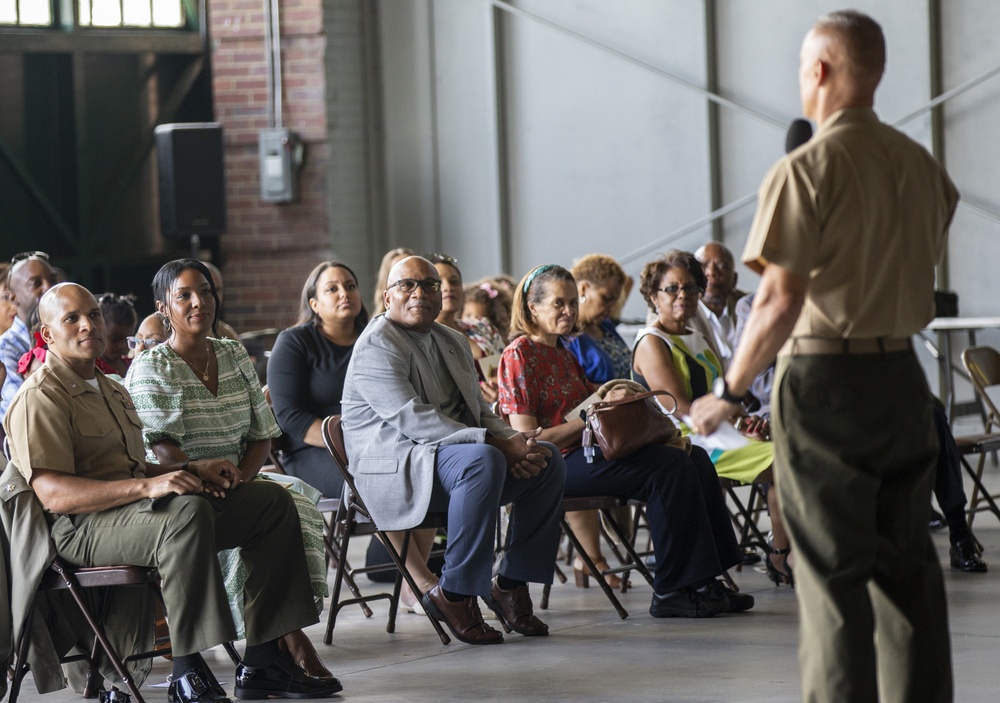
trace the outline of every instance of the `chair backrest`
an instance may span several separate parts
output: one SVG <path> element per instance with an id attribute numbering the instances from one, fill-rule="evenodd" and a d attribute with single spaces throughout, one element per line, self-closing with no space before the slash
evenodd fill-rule
<path id="1" fill-rule="evenodd" d="M 1000 366 L 1000 353 L 995 348 L 988 346 L 972 346 L 963 351 L 962 360 L 977 393 L 988 412 L 987 431 L 994 425 L 1000 424 Z"/>
<path id="2" fill-rule="evenodd" d="M 346 510 L 351 507 L 363 514 L 365 518 L 370 520 L 370 514 L 356 487 L 354 480 L 348 469 L 348 460 L 344 442 L 341 415 L 331 415 L 324 419 L 322 425 L 322 435 L 326 446 L 344 479 L 344 491 L 340 506 L 341 510 Z"/>
<path id="3" fill-rule="evenodd" d="M 322 431 L 325 445 L 330 452 L 335 462 L 342 471 L 347 474 L 349 464 L 344 441 L 341 415 L 333 415 L 324 419 L 322 427 Z"/>
<path id="4" fill-rule="evenodd" d="M 274 467 L 276 473 L 287 475 L 287 471 L 284 468 L 281 459 L 281 453 L 284 448 L 284 442 L 285 436 L 283 432 L 282 435 L 271 440 L 269 450 L 269 461 Z M 269 408 L 273 408 L 272 400 L 268 385 L 263 385 L 262 390 L 265 400 Z"/>

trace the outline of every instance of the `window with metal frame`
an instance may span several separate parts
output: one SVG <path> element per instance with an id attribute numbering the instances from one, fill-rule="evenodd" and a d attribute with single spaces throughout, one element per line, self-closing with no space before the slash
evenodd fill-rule
<path id="1" fill-rule="evenodd" d="M 182 28 L 187 25 L 185 3 L 191 4 L 191 0 L 77 0 L 78 22 L 79 27 L 106 28 Z M 48 27 L 54 24 L 55 19 L 51 0 L 0 0 L 0 25 L 8 25 L 30 27 Z"/>

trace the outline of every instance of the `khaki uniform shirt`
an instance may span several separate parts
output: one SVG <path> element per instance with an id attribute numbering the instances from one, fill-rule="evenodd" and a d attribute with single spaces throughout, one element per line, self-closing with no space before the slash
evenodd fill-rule
<path id="1" fill-rule="evenodd" d="M 100 390 L 95 389 L 53 353 L 49 353 L 43 366 L 30 376 L 12 402 L 4 422 L 9 441 L 12 461 L 30 482 L 32 470 L 40 468 L 64 472 L 95 480 L 115 480 L 145 477 L 145 450 L 142 437 L 142 424 L 125 389 L 97 370 L 96 375 Z"/>
<path id="2" fill-rule="evenodd" d="M 768 173 L 759 191 L 759 203 L 742 260 L 760 272 L 769 262 L 808 278 L 807 298 L 791 337 L 850 338 L 905 338 L 920 331 L 933 317 L 934 268 L 943 254 L 948 228 L 960 195 L 944 170 L 925 149 L 900 132 L 880 122 L 871 108 L 847 108 L 829 117 L 809 142 L 784 157 Z"/>

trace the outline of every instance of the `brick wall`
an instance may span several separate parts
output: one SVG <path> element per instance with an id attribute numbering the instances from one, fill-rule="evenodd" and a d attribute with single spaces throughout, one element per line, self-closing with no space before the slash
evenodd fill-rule
<path id="1" fill-rule="evenodd" d="M 324 63 L 326 40 L 323 31 L 323 0 L 282 0 L 280 20 L 283 82 L 283 125 L 297 133 L 305 143 L 306 155 L 299 183 L 299 200 L 289 204 L 263 203 L 259 195 L 258 131 L 268 127 L 263 5 L 262 0 L 209 0 L 215 118 L 225 126 L 228 228 L 221 242 L 221 265 L 226 281 L 225 319 L 241 332 L 268 327 L 284 327 L 295 320 L 302 283 L 310 269 L 319 261 L 329 257 L 327 174 L 329 158 Z"/>

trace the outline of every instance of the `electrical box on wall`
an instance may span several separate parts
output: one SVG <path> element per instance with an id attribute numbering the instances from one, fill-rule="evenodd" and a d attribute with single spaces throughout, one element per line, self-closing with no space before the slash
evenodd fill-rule
<path id="1" fill-rule="evenodd" d="M 261 198 L 264 202 L 274 202 L 278 203 L 294 201 L 298 195 L 298 172 L 302 164 L 304 153 L 304 145 L 297 135 L 285 128 L 261 130 L 259 137 L 259 147 Z"/>

